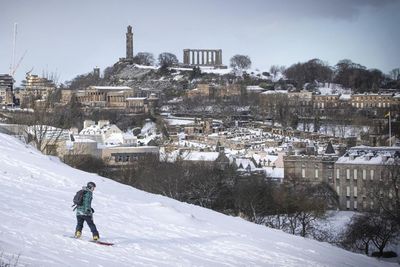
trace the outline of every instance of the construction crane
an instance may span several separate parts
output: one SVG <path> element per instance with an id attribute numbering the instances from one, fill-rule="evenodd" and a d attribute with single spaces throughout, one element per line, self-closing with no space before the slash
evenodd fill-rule
<path id="1" fill-rule="evenodd" d="M 24 53 L 18 61 L 16 65 L 15 62 L 16 47 L 17 41 L 17 23 L 14 23 L 14 27 L 13 42 L 12 60 L 11 64 L 10 65 L 10 75 L 13 76 L 20 65 L 27 52 L 27 50 L 26 49 Z"/>

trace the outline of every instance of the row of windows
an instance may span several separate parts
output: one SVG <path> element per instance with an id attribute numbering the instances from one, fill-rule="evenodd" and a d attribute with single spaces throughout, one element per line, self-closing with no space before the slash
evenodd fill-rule
<path id="1" fill-rule="evenodd" d="M 315 179 L 319 178 L 319 169 L 315 169 L 314 172 L 314 178 L 317 178 Z M 302 178 L 306 178 L 306 169 L 304 168 L 302 168 Z"/>
<path id="2" fill-rule="evenodd" d="M 382 103 L 381 102 L 377 103 L 360 103 L 356 102 L 358 103 L 352 103 L 352 106 L 357 108 L 372 107 L 377 107 L 381 108 L 381 107 L 383 108 L 390 107 L 390 103 L 384 103 L 386 102 Z"/>
<path id="3" fill-rule="evenodd" d="M 362 202 L 362 206 L 364 210 L 369 208 L 370 210 L 374 209 L 374 203 L 373 201 L 369 201 L 363 200 Z M 353 202 L 353 210 L 358 210 L 358 202 L 359 201 L 355 200 Z M 352 201 L 348 200 L 346 202 L 346 209 L 349 210 L 350 210 L 351 206 L 351 202 Z"/>
<path id="4" fill-rule="evenodd" d="M 361 172 L 361 177 L 359 172 L 358 169 L 353 169 L 352 173 L 350 169 L 346 169 L 345 173 L 346 175 L 346 179 L 349 180 L 352 178 L 355 180 L 359 179 L 357 178 L 362 178 L 363 180 L 367 180 L 368 179 L 372 181 L 375 177 L 375 170 L 373 169 L 369 170 L 363 169 Z M 306 178 L 306 168 L 303 166 L 301 170 L 301 174 L 302 178 Z M 319 178 L 319 168 L 315 167 L 314 172 L 314 178 Z M 340 179 L 341 175 L 341 170 L 337 168 L 336 173 L 336 179 Z M 331 179 L 331 177 L 328 178 Z M 350 175 L 353 174 L 352 176 Z"/>
<path id="5" fill-rule="evenodd" d="M 138 157 L 137 156 L 129 155 L 123 155 L 125 156 L 119 155 L 121 156 L 115 156 L 115 162 L 125 162 L 134 161 L 138 159 Z"/>
<path id="6" fill-rule="evenodd" d="M 368 170 L 370 171 L 368 173 L 366 169 L 363 169 L 361 173 L 362 177 L 359 178 L 362 178 L 363 180 L 367 180 L 367 174 L 369 173 L 369 178 L 370 180 L 374 180 L 375 173 L 374 169 Z M 356 180 L 360 177 L 359 176 L 358 169 L 353 169 L 353 176 L 351 177 L 351 171 L 350 169 L 346 169 L 346 179 L 348 180 L 352 177 L 355 181 Z M 336 173 L 336 179 L 340 179 L 341 174 L 341 170 L 337 168 Z"/>

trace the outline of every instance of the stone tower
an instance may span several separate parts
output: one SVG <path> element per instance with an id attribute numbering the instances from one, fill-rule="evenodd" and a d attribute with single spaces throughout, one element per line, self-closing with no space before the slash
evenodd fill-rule
<path id="1" fill-rule="evenodd" d="M 133 38 L 132 27 L 130 25 L 127 27 L 126 40 L 126 59 L 130 60 L 133 59 Z"/>

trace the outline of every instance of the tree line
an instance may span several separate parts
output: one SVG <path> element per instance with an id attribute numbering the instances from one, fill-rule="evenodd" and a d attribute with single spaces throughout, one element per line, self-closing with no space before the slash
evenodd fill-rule
<path id="1" fill-rule="evenodd" d="M 395 89 L 400 89 L 400 69 L 398 68 L 394 69 L 387 74 L 377 69 L 368 69 L 364 66 L 347 59 L 340 60 L 335 66 L 329 66 L 328 63 L 318 59 L 312 59 L 306 62 L 294 64 L 284 70 L 283 72 L 288 79 L 293 81 L 298 89 L 304 87 L 304 85 L 308 84 L 312 85 L 313 83 L 320 82 L 336 83 L 340 84 L 344 87 L 353 89 L 355 93 L 372 92 L 377 92 L 380 88 Z M 278 67 L 277 66 L 270 67 L 272 72 Z"/>

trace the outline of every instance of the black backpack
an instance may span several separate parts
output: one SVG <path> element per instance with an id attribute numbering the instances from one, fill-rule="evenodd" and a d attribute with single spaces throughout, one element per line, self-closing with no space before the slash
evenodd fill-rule
<path id="1" fill-rule="evenodd" d="M 83 199 L 85 191 L 83 189 L 76 192 L 76 193 L 73 199 L 73 203 L 75 203 L 71 206 L 76 206 L 74 209 L 75 210 L 77 206 L 82 206 L 81 205 L 83 204 Z"/>

